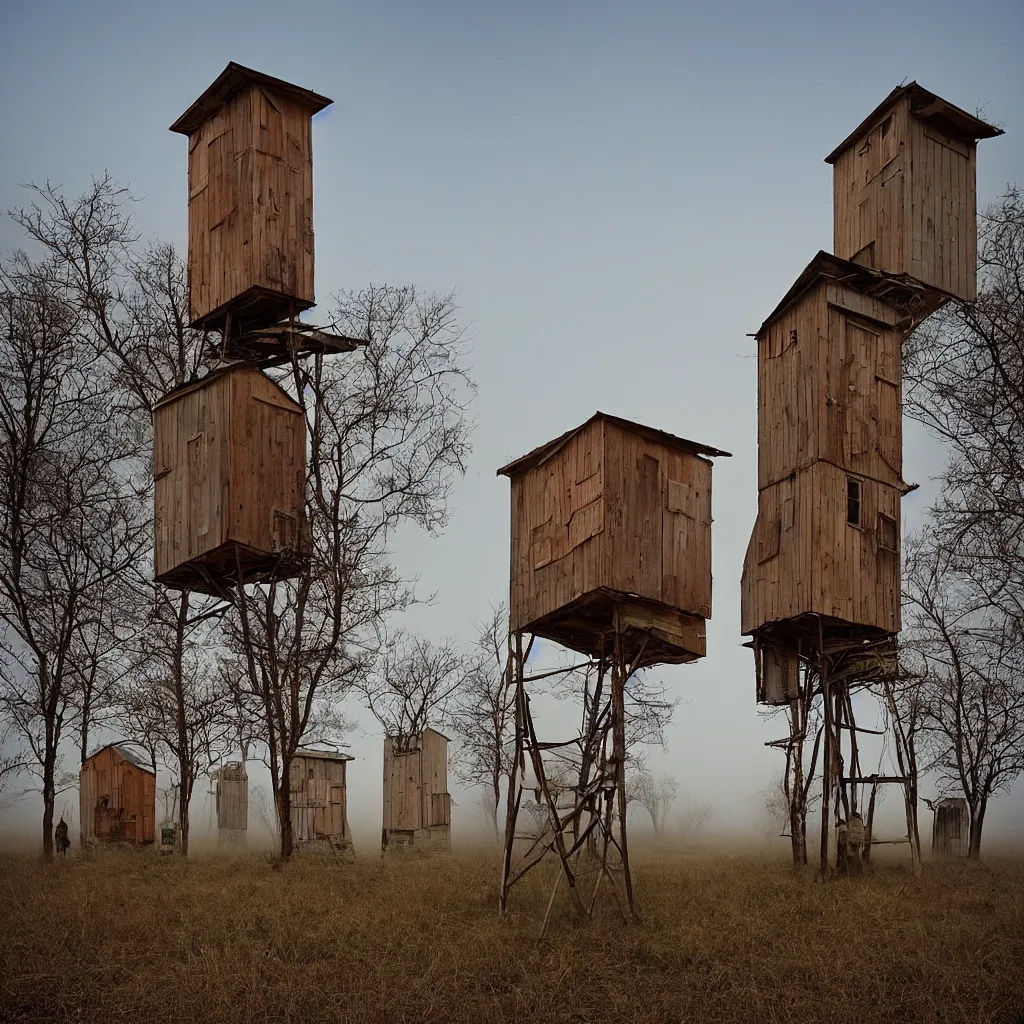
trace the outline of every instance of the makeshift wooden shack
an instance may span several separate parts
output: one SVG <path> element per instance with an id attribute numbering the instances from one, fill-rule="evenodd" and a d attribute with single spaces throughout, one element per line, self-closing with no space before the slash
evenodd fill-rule
<path id="1" fill-rule="evenodd" d="M 788 632 L 816 629 L 816 615 L 825 619 L 825 633 L 855 625 L 872 637 L 900 630 L 900 499 L 909 488 L 902 476 L 901 346 L 903 327 L 921 297 L 921 287 L 820 252 L 758 330 L 758 515 L 745 557 L 741 589 L 741 632 L 757 637 L 761 702 L 782 704 L 792 697 L 797 665 Z M 771 648 L 773 636 L 788 653 Z"/>
<path id="2" fill-rule="evenodd" d="M 711 614 L 711 463 L 706 456 L 721 456 L 729 453 L 599 411 L 583 424 L 498 470 L 511 480 L 511 629 L 547 637 L 573 650 L 599 657 L 616 613 L 624 633 L 643 643 L 651 662 L 687 663 L 705 655 L 705 621 Z"/>
<path id="3" fill-rule="evenodd" d="M 314 269 L 311 117 L 332 101 L 316 93 L 232 62 L 170 128 L 188 137 L 188 275 L 192 326 L 209 330 L 222 329 L 230 317 L 235 328 L 264 327 L 314 305 Z"/>
<path id="4" fill-rule="evenodd" d="M 970 817 L 968 804 L 965 798 L 946 798 L 936 801 L 932 806 L 933 814 L 932 851 L 934 855 L 957 857 L 966 857 L 969 852 L 970 828 Z"/>
<path id="5" fill-rule="evenodd" d="M 156 813 L 156 774 L 125 744 L 108 744 L 92 754 L 82 763 L 80 773 L 80 816 L 81 840 L 83 845 L 99 842 L 123 842 L 138 845 L 154 842 Z"/>
<path id="6" fill-rule="evenodd" d="M 221 842 L 240 843 L 245 842 L 247 827 L 248 790 L 248 780 L 244 764 L 240 762 L 229 762 L 214 771 L 215 794 L 218 828 L 218 837 Z"/>
<path id="7" fill-rule="evenodd" d="M 304 510 L 306 459 L 306 422 L 301 406 L 266 375 L 251 367 L 235 366 L 216 371 L 170 392 L 154 406 L 155 550 L 155 577 L 163 585 L 220 595 L 239 562 L 247 580 L 285 577 L 295 573 L 309 547 Z"/>
<path id="8" fill-rule="evenodd" d="M 825 160 L 834 167 L 834 248 L 837 256 L 897 275 L 905 275 L 947 295 L 973 302 L 976 294 L 976 141 L 999 135 L 1003 132 L 912 82 L 894 90 Z"/>
<path id="9" fill-rule="evenodd" d="M 382 849 L 387 850 L 397 848 L 450 850 L 451 799 L 447 789 L 447 757 L 448 737 L 430 727 L 410 737 L 387 736 L 384 742 Z"/>
<path id="10" fill-rule="evenodd" d="M 339 851 L 350 851 L 352 843 L 347 818 L 346 764 L 354 758 L 342 752 L 299 748 L 292 761 L 290 770 L 291 822 L 294 842 L 297 849 L 323 847 Z"/>

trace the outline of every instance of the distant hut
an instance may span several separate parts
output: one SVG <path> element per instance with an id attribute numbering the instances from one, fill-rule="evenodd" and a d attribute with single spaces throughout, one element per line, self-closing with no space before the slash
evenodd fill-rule
<path id="1" fill-rule="evenodd" d="M 83 845 L 96 842 L 123 842 L 140 845 L 154 842 L 156 813 L 156 775 L 132 750 L 122 744 L 108 744 L 95 752 L 82 763 L 80 774 L 80 816 L 81 838 Z"/>
<path id="2" fill-rule="evenodd" d="M 395 736 L 386 736 L 384 746 L 384 780 L 382 849 L 398 848 L 450 850 L 451 799 L 447 789 L 447 750 L 449 738 L 432 728 L 426 728 L 402 742 Z"/>
<path id="3" fill-rule="evenodd" d="M 248 780 L 244 764 L 240 762 L 229 762 L 217 769 L 214 773 L 216 805 L 218 828 L 218 838 L 221 843 L 243 844 L 246 840 L 248 796 Z"/>
<path id="4" fill-rule="evenodd" d="M 932 851 L 935 855 L 958 857 L 968 856 L 970 827 L 969 808 L 965 798 L 945 798 L 932 804 L 933 814 Z"/>
<path id="5" fill-rule="evenodd" d="M 347 819 L 347 799 L 346 764 L 354 758 L 347 754 L 335 751 L 299 748 L 292 761 L 290 770 L 291 822 L 294 846 L 298 849 L 319 847 L 341 852 L 350 851 L 352 847 L 351 836 Z"/>

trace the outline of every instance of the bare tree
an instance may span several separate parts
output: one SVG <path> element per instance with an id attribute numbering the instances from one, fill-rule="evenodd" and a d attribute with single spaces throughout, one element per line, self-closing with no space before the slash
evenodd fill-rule
<path id="1" fill-rule="evenodd" d="M 478 657 L 464 684 L 456 690 L 448 717 L 460 744 L 453 766 L 456 777 L 465 785 L 484 787 L 487 802 L 482 801 L 493 827 L 495 838 L 500 839 L 498 816 L 502 782 L 510 777 L 513 753 L 511 748 L 514 723 L 514 692 L 509 672 L 507 644 L 508 618 L 505 606 L 499 605 L 486 622 L 478 626 Z"/>
<path id="2" fill-rule="evenodd" d="M 53 853 L 52 829 L 61 742 L 83 705 L 79 666 L 90 658 L 89 635 L 109 632 L 102 622 L 115 606 L 103 598 L 138 558 L 145 545 L 146 525 L 137 497 L 144 486 L 125 446 L 132 429 L 109 399 L 108 382 L 91 361 L 82 340 L 83 318 L 69 291 L 65 267 L 52 260 L 34 261 L 18 252 L 0 269 L 0 624 L 0 711 L 26 743 L 43 795 L 43 850 L 48 859 Z"/>
<path id="3" fill-rule="evenodd" d="M 472 660 L 460 653 L 455 642 L 450 639 L 436 645 L 423 637 L 399 635 L 383 653 L 377 667 L 358 683 L 368 709 L 383 727 L 386 736 L 394 740 L 396 753 L 405 753 L 429 724 L 447 720 L 447 707 L 453 696 L 475 676 L 477 667 Z"/>
<path id="4" fill-rule="evenodd" d="M 246 660 L 250 696 L 259 709 L 269 761 L 283 856 L 292 853 L 289 773 L 299 743 L 327 736 L 339 722 L 338 701 L 373 670 L 389 616 L 415 599 L 410 585 L 392 565 L 389 546 L 397 528 L 412 523 L 434 533 L 446 525 L 448 496 L 469 452 L 466 406 L 473 390 L 462 364 L 465 352 L 451 297 L 419 297 L 413 288 L 371 287 L 357 293 L 345 293 L 336 301 L 335 328 L 367 342 L 358 354 L 294 366 L 289 384 L 307 412 L 310 445 L 306 507 L 313 554 L 299 577 L 259 589 L 240 603 L 229 627 L 235 646 Z"/>
<path id="5" fill-rule="evenodd" d="M 991 604 L 989 593 L 978 590 L 975 579 L 959 573 L 957 556 L 934 537 L 914 539 L 907 547 L 906 599 L 910 612 L 905 644 L 919 662 L 922 728 L 934 767 L 939 773 L 940 791 L 959 790 L 967 801 L 971 813 L 969 855 L 978 858 L 988 802 L 1024 772 L 1024 645 L 1017 621 Z"/>
<path id="6" fill-rule="evenodd" d="M 677 780 L 669 775 L 656 776 L 644 765 L 629 775 L 626 784 L 627 803 L 632 803 L 644 808 L 650 816 L 654 830 L 659 837 L 663 834 L 668 814 L 678 795 L 679 785 Z"/>
<path id="7" fill-rule="evenodd" d="M 694 836 L 714 815 L 714 809 L 712 804 L 705 800 L 695 800 L 688 796 L 685 801 L 684 807 L 675 815 L 675 822 L 681 834 L 685 836 Z"/>
<path id="8" fill-rule="evenodd" d="M 971 579 L 979 595 L 1024 627 L 1024 194 L 1014 186 L 979 217 L 979 289 L 976 303 L 951 303 L 914 333 L 905 350 L 905 407 L 908 414 L 920 422 L 945 444 L 949 453 L 940 500 L 935 511 L 935 526 L 961 573 Z"/>

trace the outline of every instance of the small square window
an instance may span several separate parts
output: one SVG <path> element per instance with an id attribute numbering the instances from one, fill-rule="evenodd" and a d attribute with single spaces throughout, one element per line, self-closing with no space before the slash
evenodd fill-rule
<path id="1" fill-rule="evenodd" d="M 861 486 L 859 481 L 852 479 L 848 479 L 847 484 L 847 524 L 859 527 L 861 524 Z"/>
<path id="2" fill-rule="evenodd" d="M 880 550 L 898 552 L 898 534 L 897 523 L 895 519 L 880 512 L 878 519 L 878 545 Z"/>

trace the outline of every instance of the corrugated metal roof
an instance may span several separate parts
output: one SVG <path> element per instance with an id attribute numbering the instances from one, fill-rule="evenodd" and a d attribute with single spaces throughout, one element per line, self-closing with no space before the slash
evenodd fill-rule
<path id="1" fill-rule="evenodd" d="M 155 775 L 148 761 L 142 760 L 142 755 L 125 745 L 126 740 L 121 742 L 109 743 L 102 746 L 93 751 L 86 760 L 90 760 L 105 750 L 113 748 L 123 759 L 128 761 L 135 766 L 147 772 L 148 774 Z"/>
<path id="2" fill-rule="evenodd" d="M 718 457 L 731 457 L 731 453 L 721 450 L 619 417 L 598 411 L 585 422 L 497 470 L 497 475 L 511 476 L 521 473 L 542 463 L 593 422 L 599 419 L 613 423 L 629 431 L 647 436 L 663 444 L 696 454 Z"/>
<path id="3" fill-rule="evenodd" d="M 321 750 L 310 748 L 297 748 L 294 757 L 304 757 L 316 759 L 324 759 L 350 761 L 355 759 L 354 757 L 345 753 L 334 750 Z"/>
<path id="4" fill-rule="evenodd" d="M 312 115 L 334 101 L 312 91 L 246 67 L 231 61 L 217 78 L 170 127 L 170 131 L 188 135 L 192 133 L 207 120 L 233 95 L 248 84 L 262 85 L 307 107 Z"/>
<path id="5" fill-rule="evenodd" d="M 936 127 L 950 134 L 973 141 L 1003 134 L 1003 130 L 981 120 L 920 86 L 916 81 L 895 88 L 824 160 L 831 165 L 845 149 L 872 130 L 884 113 L 906 94 L 910 94 L 910 108 L 914 116 L 934 123 Z"/>

